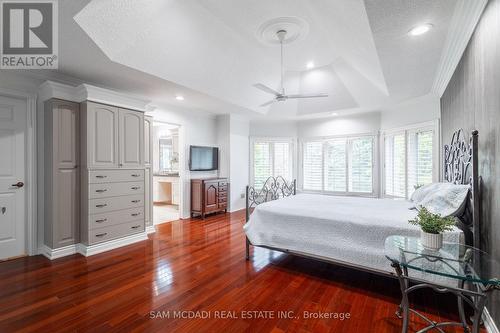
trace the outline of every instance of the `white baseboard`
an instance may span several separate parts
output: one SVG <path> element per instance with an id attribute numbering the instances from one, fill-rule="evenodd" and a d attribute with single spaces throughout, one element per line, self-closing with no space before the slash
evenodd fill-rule
<path id="1" fill-rule="evenodd" d="M 146 232 L 148 235 L 152 233 L 155 233 L 156 231 L 156 229 L 154 225 L 149 225 L 151 226 L 146 226 Z"/>
<path id="2" fill-rule="evenodd" d="M 77 253 L 77 245 L 71 245 L 59 248 L 53 249 L 45 245 L 42 245 L 39 249 L 39 253 L 43 255 L 49 259 L 52 260 L 59 258 Z"/>
<path id="3" fill-rule="evenodd" d="M 488 333 L 500 333 L 495 323 L 488 310 L 486 308 L 484 309 L 483 318 L 484 326 Z"/>
<path id="4" fill-rule="evenodd" d="M 148 239 L 146 232 L 140 233 L 125 237 L 93 245 L 88 246 L 83 244 L 77 244 L 77 252 L 85 256 L 91 256 L 100 253 L 131 244 Z"/>

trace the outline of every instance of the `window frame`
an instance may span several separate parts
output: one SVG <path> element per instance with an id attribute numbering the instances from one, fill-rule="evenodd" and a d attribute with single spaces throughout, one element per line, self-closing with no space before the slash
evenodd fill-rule
<path id="1" fill-rule="evenodd" d="M 301 138 L 299 141 L 299 147 L 298 156 L 299 160 L 298 181 L 298 188 L 300 192 L 307 193 L 341 196 L 372 197 L 377 197 L 379 194 L 379 181 L 377 175 L 379 175 L 379 134 L 375 132 L 368 132 L 370 133 L 365 133 L 346 135 L 338 135 Z M 353 139 L 372 138 L 372 192 L 349 192 L 349 172 L 351 152 L 352 147 L 350 143 Z M 324 172 L 325 164 L 326 142 L 331 140 L 346 140 L 346 191 L 328 191 L 324 190 L 325 186 L 325 181 Z M 310 190 L 304 189 L 304 144 L 308 142 L 313 142 L 316 141 L 321 141 L 323 145 L 322 150 L 322 186 L 323 190 Z"/>
<path id="2" fill-rule="evenodd" d="M 289 150 L 290 162 L 289 161 L 291 178 L 290 181 L 296 179 L 296 165 L 297 149 L 296 138 L 292 137 L 250 137 L 249 144 L 250 145 L 249 150 L 250 158 L 249 156 L 250 165 L 249 182 L 250 186 L 255 186 L 254 153 L 254 145 L 259 142 L 266 143 L 288 143 L 290 146 Z M 271 163 L 271 168 L 274 174 L 274 158 L 272 158 Z M 270 151 L 272 157 L 274 153 L 274 144 Z"/>
<path id="3" fill-rule="evenodd" d="M 408 149 L 409 135 L 410 132 L 422 132 L 432 130 L 433 132 L 433 142 L 432 153 L 433 157 L 432 178 L 432 182 L 437 182 L 439 179 L 439 172 L 442 162 L 439 157 L 441 140 L 440 139 L 440 130 L 439 121 L 437 118 L 436 120 L 414 124 L 402 127 L 388 129 L 381 132 L 380 139 L 380 161 L 381 166 L 380 177 L 381 184 L 380 186 L 382 198 L 403 199 L 409 199 L 408 192 L 408 157 L 409 153 Z M 405 197 L 402 197 L 386 194 L 386 180 L 385 141 L 385 137 L 403 133 L 405 136 Z"/>

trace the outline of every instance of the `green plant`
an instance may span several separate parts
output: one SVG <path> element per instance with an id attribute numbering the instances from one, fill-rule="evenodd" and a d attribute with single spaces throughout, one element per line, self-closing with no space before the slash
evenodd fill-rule
<path id="1" fill-rule="evenodd" d="M 410 224 L 419 226 L 423 231 L 428 233 L 437 234 L 441 233 L 445 231 L 451 231 L 455 223 L 454 218 L 450 217 L 442 217 L 438 214 L 434 214 L 428 211 L 425 207 L 421 207 L 418 214 L 416 218 L 408 221 Z"/>

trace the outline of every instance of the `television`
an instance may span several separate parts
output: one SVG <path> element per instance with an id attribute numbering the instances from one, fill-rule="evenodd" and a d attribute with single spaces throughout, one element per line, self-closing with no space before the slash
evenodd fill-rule
<path id="1" fill-rule="evenodd" d="M 189 169 L 192 171 L 212 171 L 218 169 L 218 147 L 190 146 L 190 150 Z"/>

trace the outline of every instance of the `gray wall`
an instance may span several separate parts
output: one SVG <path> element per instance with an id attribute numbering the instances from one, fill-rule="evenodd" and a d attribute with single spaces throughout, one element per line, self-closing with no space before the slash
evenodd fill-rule
<path id="1" fill-rule="evenodd" d="M 500 263 L 500 112 L 500 0 L 490 0 L 477 27 L 447 88 L 441 99 L 441 114 L 442 136 L 445 143 L 455 129 L 462 128 L 470 131 L 476 128 L 479 132 L 479 174 L 483 178 L 482 207 L 482 248 L 493 255 Z M 494 318 L 498 328 L 500 326 L 500 292 L 493 292 L 488 307 L 490 313 Z M 500 267 L 489 267 L 490 270 L 500 277 Z"/>

